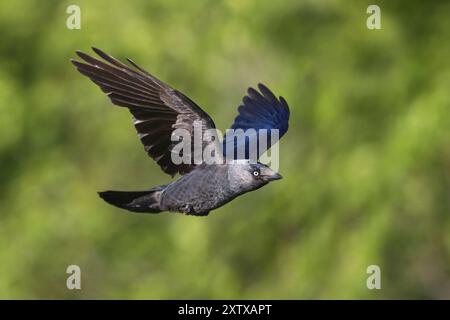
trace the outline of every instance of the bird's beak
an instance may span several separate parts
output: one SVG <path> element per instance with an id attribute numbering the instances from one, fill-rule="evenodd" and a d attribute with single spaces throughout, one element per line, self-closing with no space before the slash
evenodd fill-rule
<path id="1" fill-rule="evenodd" d="M 264 168 L 261 172 L 262 175 L 266 181 L 272 181 L 282 179 L 282 177 L 280 174 L 269 168 Z"/>
<path id="2" fill-rule="evenodd" d="M 270 181 L 279 180 L 283 178 L 279 173 L 276 173 L 272 175 L 267 177 L 267 180 Z"/>

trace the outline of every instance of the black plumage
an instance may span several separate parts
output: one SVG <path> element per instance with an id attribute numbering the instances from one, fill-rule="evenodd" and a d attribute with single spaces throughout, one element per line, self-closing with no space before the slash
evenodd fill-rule
<path id="1" fill-rule="evenodd" d="M 77 55 L 84 61 L 71 60 L 80 73 L 88 77 L 101 88 L 115 105 L 128 108 L 132 115 L 133 122 L 144 148 L 148 155 L 156 161 L 163 171 L 172 176 L 178 173 L 182 175 L 179 179 L 167 185 L 155 187 L 146 191 L 129 192 L 125 191 L 108 191 L 98 193 L 106 202 L 129 211 L 153 213 L 164 211 L 177 211 L 192 215 L 207 215 L 209 211 L 221 206 L 243 193 L 259 188 L 273 180 L 280 179 L 281 176 L 263 164 L 250 161 L 248 154 L 244 159 L 226 158 L 221 155 L 225 149 L 214 134 L 215 125 L 212 119 L 197 104 L 180 92 L 168 86 L 144 70 L 131 60 L 127 59 L 132 67 L 126 65 L 98 49 L 92 48 L 103 61 L 78 51 Z M 250 88 L 232 128 L 245 130 L 255 129 L 258 134 L 253 138 L 260 139 L 259 133 L 262 129 L 271 130 L 276 129 L 280 131 L 280 138 L 288 129 L 289 109 L 285 100 L 281 96 L 278 100 L 268 88 L 260 83 L 259 88 L 262 93 Z M 194 146 L 194 124 L 200 124 L 202 134 L 207 138 L 202 141 L 202 150 L 208 147 L 222 160 L 212 164 L 194 162 L 177 164 L 172 161 L 171 156 L 174 146 L 171 136 L 175 129 L 184 129 L 190 133 L 190 145 Z M 269 141 L 266 148 L 258 151 L 258 156 L 277 141 Z"/>

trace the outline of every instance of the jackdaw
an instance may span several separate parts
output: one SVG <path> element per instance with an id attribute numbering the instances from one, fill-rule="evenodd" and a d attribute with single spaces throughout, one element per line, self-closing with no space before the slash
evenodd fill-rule
<path id="1" fill-rule="evenodd" d="M 166 185 L 157 186 L 145 191 L 111 191 L 99 192 L 99 196 L 111 205 L 134 212 L 149 213 L 157 213 L 165 211 L 180 212 L 188 215 L 205 216 L 212 210 L 222 206 L 242 194 L 262 187 L 271 181 L 281 179 L 281 175 L 256 160 L 287 132 L 290 111 L 287 103 L 283 97 L 278 98 L 263 84 L 258 85 L 259 91 L 249 88 L 233 124 L 231 129 L 240 129 L 245 133 L 252 131 L 253 134 L 243 135 L 235 141 L 235 137 L 229 138 L 228 131 L 221 144 L 215 133 L 215 124 L 208 114 L 184 94 L 172 88 L 147 72 L 131 60 L 127 59 L 131 66 L 125 64 L 96 48 L 92 49 L 103 61 L 79 51 L 75 52 L 83 61 L 71 60 L 80 73 L 91 79 L 110 99 L 113 104 L 128 108 L 139 137 L 148 155 L 156 161 L 163 171 L 173 177 L 179 172 L 180 178 Z M 175 162 L 172 157 L 176 145 L 173 138 L 174 130 L 181 129 L 190 134 L 187 141 L 180 139 L 183 147 L 185 143 L 189 152 L 193 150 L 195 125 L 199 128 L 204 137 L 201 141 L 200 151 L 209 148 L 215 160 L 213 163 L 203 160 L 197 161 L 188 157 L 189 161 Z M 251 142 L 257 142 L 256 154 L 248 152 Z M 278 135 L 275 139 L 270 135 L 263 135 L 268 132 L 276 131 Z M 240 147 L 244 147 L 245 153 L 237 152 Z M 231 138 L 235 144 L 227 144 Z"/>

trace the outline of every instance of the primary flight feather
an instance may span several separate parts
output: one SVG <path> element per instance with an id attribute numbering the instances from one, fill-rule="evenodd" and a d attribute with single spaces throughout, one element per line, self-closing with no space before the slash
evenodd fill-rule
<path id="1" fill-rule="evenodd" d="M 249 87 L 248 95 L 243 98 L 243 103 L 238 109 L 239 113 L 230 129 L 240 129 L 247 134 L 237 137 L 227 133 L 221 144 L 215 134 L 215 124 L 208 114 L 184 94 L 172 88 L 144 70 L 131 60 L 127 59 L 131 67 L 110 56 L 98 49 L 92 48 L 103 61 L 78 51 L 77 55 L 84 61 L 71 60 L 80 73 L 86 76 L 99 86 L 115 105 L 128 108 L 132 115 L 133 123 L 146 152 L 154 159 L 164 172 L 172 176 L 178 173 L 182 176 L 169 184 L 155 187 L 145 191 L 111 191 L 99 192 L 100 197 L 114 206 L 134 212 L 157 213 L 164 211 L 171 211 L 200 216 L 208 215 L 210 211 L 223 205 L 242 194 L 259 188 L 274 180 L 281 179 L 280 175 L 266 165 L 252 160 L 257 158 L 278 141 L 272 138 L 271 131 L 277 130 L 279 140 L 288 130 L 289 110 L 287 102 L 281 97 L 277 98 L 268 88 L 261 84 L 258 85 L 259 91 Z M 176 145 L 171 137 L 178 128 L 188 133 L 188 141 L 181 140 L 187 147 L 195 144 L 194 134 L 197 125 L 203 136 L 200 151 L 208 147 L 218 161 L 211 163 L 207 161 L 174 162 L 171 157 Z M 257 147 L 256 154 L 250 152 L 252 142 L 256 142 Z M 239 148 L 244 148 L 245 152 L 238 153 Z"/>

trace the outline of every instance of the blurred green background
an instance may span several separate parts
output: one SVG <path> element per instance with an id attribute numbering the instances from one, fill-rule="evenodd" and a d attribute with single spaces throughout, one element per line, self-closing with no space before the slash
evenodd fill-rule
<path id="1" fill-rule="evenodd" d="M 113 1 L 0 1 L 0 298 L 124 298 L 128 299 L 195 298 L 322 298 L 450 298 L 450 18 L 450 1 L 307 1 L 237 0 L 219 1 L 145 0 Z M 128 214 L 101 201 L 95 191 L 107 189 L 129 190 L 146 188 L 171 181 L 144 152 L 126 109 L 114 107 L 95 85 L 79 74 L 69 62 L 77 49 L 88 51 L 94 45 L 120 59 L 129 57 L 161 79 L 188 95 L 208 112 L 222 131 L 230 126 L 247 87 L 263 82 L 289 102 L 291 109 L 290 130 L 280 143 L 280 173 L 286 178 L 240 198 L 202 218 L 174 214 L 146 215 Z M 82 267 L 82 291 L 66 289 L 66 267 L 74 263 Z M 81 30 L 66 29 L 66 7 L 74 3 L 81 7 Z M 378 4 L 381 8 L 382 30 L 367 30 L 367 5 Z M 374 264 L 382 269 L 381 291 L 366 289 L 367 267 Z"/>

